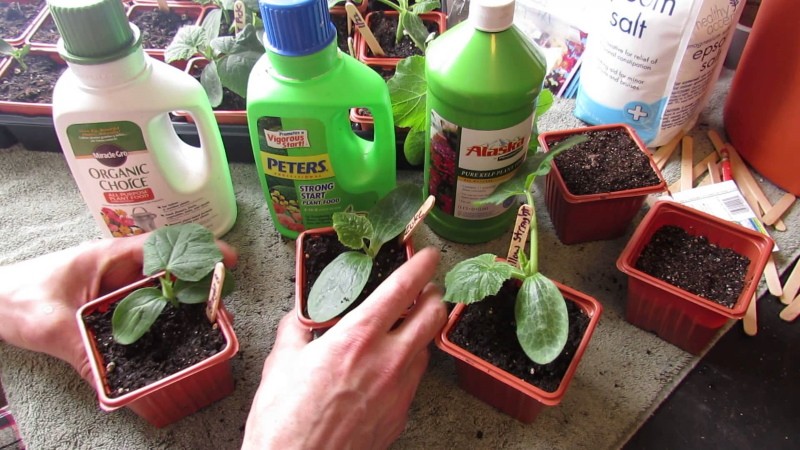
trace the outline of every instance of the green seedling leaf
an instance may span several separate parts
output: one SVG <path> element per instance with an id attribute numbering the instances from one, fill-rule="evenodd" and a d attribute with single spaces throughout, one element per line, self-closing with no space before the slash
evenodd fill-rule
<path id="1" fill-rule="evenodd" d="M 368 214 L 369 220 L 372 224 L 373 231 L 369 246 L 371 255 L 376 255 L 382 245 L 402 233 L 408 223 L 423 203 L 422 193 L 419 186 L 405 184 L 398 186 L 378 201 Z"/>
<path id="2" fill-rule="evenodd" d="M 421 18 L 417 15 L 410 12 L 401 12 L 399 17 L 400 25 L 398 26 L 398 30 L 402 27 L 405 33 L 409 35 L 409 36 L 418 48 L 424 50 L 426 46 L 428 35 L 429 33 Z M 402 37 L 402 35 L 396 39 L 398 43 Z"/>
<path id="3" fill-rule="evenodd" d="M 219 32 L 222 20 L 223 10 L 218 8 L 216 9 L 212 9 L 208 11 L 201 25 L 206 34 L 206 43 L 209 43 L 219 36 Z"/>
<path id="4" fill-rule="evenodd" d="M 112 333 L 115 340 L 121 344 L 126 345 L 133 343 L 147 332 L 163 310 L 167 303 L 157 288 L 149 287 L 136 290 L 123 299 L 116 306 L 112 318 Z"/>
<path id="5" fill-rule="evenodd" d="M 187 25 L 178 29 L 172 41 L 165 50 L 164 56 L 166 62 L 171 62 L 181 60 L 187 60 L 198 54 L 206 54 L 209 44 L 208 33 L 202 26 L 194 25 Z"/>
<path id="6" fill-rule="evenodd" d="M 0 38 L 0 55 L 13 56 L 15 52 L 16 49 L 5 40 Z"/>
<path id="7" fill-rule="evenodd" d="M 332 319 L 342 313 L 358 298 L 367 282 L 372 268 L 372 259 L 364 253 L 356 252 L 346 252 L 341 254 L 323 269 L 310 291 L 308 301 L 308 313 L 310 318 L 318 322 L 322 322 Z"/>
<path id="8" fill-rule="evenodd" d="M 179 279 L 186 281 L 199 281 L 212 271 L 216 263 L 222 260 L 222 254 L 215 242 L 215 238 L 211 232 L 199 224 L 188 224 L 179 226 L 169 226 L 156 229 L 144 245 L 144 274 L 153 276 L 164 269 Z"/>
<path id="9" fill-rule="evenodd" d="M 373 228 L 368 218 L 362 215 L 350 212 L 337 212 L 332 215 L 333 228 L 336 230 L 339 241 L 346 246 L 352 249 L 357 250 L 363 249 L 366 246 L 365 239 L 370 239 L 373 234 Z"/>
<path id="10" fill-rule="evenodd" d="M 214 50 L 220 54 L 224 54 L 229 55 L 250 52 L 255 52 L 260 54 L 264 54 L 264 48 L 262 44 L 258 39 L 255 27 L 251 24 L 246 24 L 240 33 L 235 36 L 223 36 L 216 39 L 212 40 L 210 44 Z"/>
<path id="11" fill-rule="evenodd" d="M 424 57 L 416 55 L 401 60 L 398 64 L 394 75 L 387 83 L 389 88 L 395 125 L 416 130 L 424 130 L 426 121 L 426 91 L 427 87 L 424 70 L 425 66 L 425 61 Z"/>
<path id="12" fill-rule="evenodd" d="M 425 143 L 427 136 L 424 130 L 410 129 L 405 139 L 403 147 L 404 155 L 409 164 L 413 166 L 419 166 L 424 163 L 425 147 Z"/>
<path id="13" fill-rule="evenodd" d="M 569 327 L 568 314 L 564 298 L 554 283 L 542 274 L 538 273 L 525 279 L 517 297 L 515 307 L 516 331 L 519 342 L 528 357 L 533 361 L 539 364 L 546 364 L 553 361 L 562 352 L 567 340 Z"/>
<path id="14" fill-rule="evenodd" d="M 438 9 L 441 5 L 439 0 L 421 0 L 411 5 L 411 12 L 417 15 L 429 12 Z"/>
<path id="15" fill-rule="evenodd" d="M 213 271 L 199 282 L 186 282 L 182 280 L 178 280 L 175 284 L 175 292 L 178 302 L 186 304 L 193 304 L 202 303 L 208 301 L 213 275 Z M 235 283 L 230 273 L 226 268 L 226 272 L 222 287 L 221 296 L 223 297 L 231 293 L 235 288 Z"/>
<path id="16" fill-rule="evenodd" d="M 539 117 L 549 110 L 553 106 L 554 102 L 554 97 L 551 91 L 547 89 L 543 89 L 539 94 L 537 98 L 536 106 L 535 111 L 535 117 Z"/>
<path id="17" fill-rule="evenodd" d="M 484 254 L 459 262 L 448 272 L 445 278 L 446 293 L 442 299 L 447 302 L 468 304 L 480 301 L 489 296 L 497 294 L 505 281 L 511 278 L 515 270 L 512 266 L 504 262 L 497 261 L 496 256 L 491 254 Z"/>
<path id="18" fill-rule="evenodd" d="M 200 78 L 200 82 L 208 96 L 211 107 L 215 107 L 221 104 L 223 99 L 223 88 L 222 83 L 218 74 L 216 62 L 210 60 L 203 69 Z"/>
<path id="19" fill-rule="evenodd" d="M 218 63 L 218 72 L 222 85 L 226 87 L 243 98 L 247 97 L 247 85 L 250 73 L 258 60 L 263 54 L 263 50 L 259 52 L 253 51 L 245 51 L 229 55 L 220 59 Z"/>

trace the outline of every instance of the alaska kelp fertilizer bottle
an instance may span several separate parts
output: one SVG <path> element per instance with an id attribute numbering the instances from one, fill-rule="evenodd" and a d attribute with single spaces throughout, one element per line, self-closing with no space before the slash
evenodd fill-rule
<path id="1" fill-rule="evenodd" d="M 219 237 L 233 227 L 237 212 L 231 179 L 219 130 L 206 94 L 199 82 L 185 72 L 146 55 L 142 48 L 140 30 L 129 22 L 120 0 L 48 0 L 50 11 L 62 37 L 58 44 L 58 51 L 69 67 L 56 83 L 53 94 L 53 121 L 64 155 L 85 201 L 106 236 L 123 237 L 150 231 L 155 228 L 183 223 L 200 223 Z M 176 110 L 188 111 L 196 121 L 200 147 L 184 144 L 173 127 L 168 113 Z"/>
<path id="2" fill-rule="evenodd" d="M 396 146 L 388 87 L 380 75 L 367 66 L 339 51 L 336 40 L 336 30 L 330 19 L 327 3 L 323 0 L 261 0 L 259 4 L 264 24 L 266 53 L 251 70 L 247 94 L 247 116 L 251 140 L 258 172 L 274 225 L 283 236 L 295 239 L 302 230 L 332 225 L 331 214 L 351 207 L 357 211 L 365 211 L 396 186 Z M 363 139 L 352 131 L 348 110 L 354 107 L 367 107 L 375 120 L 373 141 Z"/>
<path id="3" fill-rule="evenodd" d="M 426 52 L 427 110 L 430 138 L 426 143 L 424 195 L 435 195 L 436 206 L 428 217 L 427 223 L 433 231 L 449 240 L 466 243 L 478 243 L 493 239 L 512 229 L 516 209 L 511 208 L 515 198 L 509 198 L 504 205 L 475 206 L 474 202 L 488 196 L 498 184 L 512 177 L 525 159 L 533 123 L 536 99 L 541 90 L 545 72 L 545 60 L 533 43 L 513 24 L 514 0 L 472 0 L 467 20 L 457 25 L 432 42 Z"/>

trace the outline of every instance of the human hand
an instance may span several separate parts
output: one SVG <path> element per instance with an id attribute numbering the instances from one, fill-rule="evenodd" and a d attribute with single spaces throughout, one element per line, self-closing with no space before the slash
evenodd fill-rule
<path id="1" fill-rule="evenodd" d="M 321 337 L 312 341 L 311 332 L 300 323 L 292 311 L 282 319 L 272 351 L 265 362 L 260 383 L 247 421 L 243 448 L 386 448 L 401 434 L 406 425 L 408 410 L 429 359 L 428 345 L 446 321 L 446 309 L 441 300 L 441 292 L 430 282 L 439 260 L 439 252 L 427 247 L 389 276 L 361 305 L 351 311 Z M 392 326 L 416 299 L 416 304 L 399 326 Z"/>
<path id="2" fill-rule="evenodd" d="M 71 364 L 84 379 L 92 383 L 91 371 L 76 320 L 76 312 L 85 303 L 142 278 L 143 246 L 148 233 L 131 237 L 102 239 L 0 268 L 0 335 L 0 339 L 13 345 L 30 350 L 47 353 Z M 234 266 L 237 258 L 236 251 L 223 242 L 217 241 L 228 267 Z"/>

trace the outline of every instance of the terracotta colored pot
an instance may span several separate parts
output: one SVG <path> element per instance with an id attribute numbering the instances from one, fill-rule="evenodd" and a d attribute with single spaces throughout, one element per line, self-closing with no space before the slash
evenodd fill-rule
<path id="1" fill-rule="evenodd" d="M 29 116 L 52 116 L 52 102 L 48 103 L 29 103 L 14 101 L 0 101 L 0 112 L 5 113 Z M 12 72 L 18 63 L 10 57 L 0 61 L 0 81 L 7 76 L 5 75 Z M 50 58 L 66 68 L 67 65 L 56 51 L 41 50 L 33 50 L 29 53 L 28 58 L 33 55 L 43 55 Z"/>
<path id="2" fill-rule="evenodd" d="M 27 20 L 27 24 L 23 26 L 19 32 L 12 36 L 10 35 L 6 35 L 7 30 L 0 30 L 0 36 L 11 45 L 16 47 L 22 45 L 30 35 L 37 22 L 38 22 L 42 15 L 46 14 L 47 9 L 45 1 L 41 1 L 41 6 L 35 14 Z M 18 3 L 22 5 L 33 5 L 38 4 L 41 0 L 0 0 L 0 4 L 4 6 L 0 11 L 0 13 L 6 14 L 11 3 Z"/>
<path id="3" fill-rule="evenodd" d="M 184 14 L 195 25 L 200 25 L 204 16 L 205 12 L 208 8 L 192 3 L 168 1 L 167 4 L 170 8 L 170 12 L 183 16 Z M 157 10 L 158 6 L 156 2 L 147 2 L 141 1 L 135 3 L 128 11 L 128 17 L 131 22 L 138 16 L 148 11 Z M 155 55 L 163 55 L 166 47 L 162 48 L 151 48 L 146 46 L 143 41 L 143 48 L 148 54 Z M 143 32 L 146 30 L 140 30 Z"/>
<path id="4" fill-rule="evenodd" d="M 541 133 L 538 139 L 544 151 L 549 151 L 551 143 L 570 136 L 590 131 L 618 129 L 625 130 L 643 153 L 649 158 L 651 167 L 658 177 L 659 183 L 652 186 L 606 193 L 579 195 L 570 194 L 554 160 L 551 164 L 551 170 L 546 177 L 545 197 L 549 215 L 559 238 L 563 244 L 572 244 L 590 241 L 612 239 L 623 236 L 648 195 L 666 191 L 666 182 L 647 148 L 632 128 L 624 124 L 610 124 Z"/>
<path id="5" fill-rule="evenodd" d="M 317 322 L 313 320 L 306 315 L 307 300 L 304 295 L 304 287 L 306 282 L 305 255 L 305 242 L 309 237 L 329 234 L 335 236 L 336 233 L 333 227 L 326 227 L 322 228 L 312 229 L 301 232 L 296 241 L 296 263 L 295 286 L 295 309 L 298 319 L 304 326 L 321 333 L 336 324 L 341 319 L 337 317 L 324 322 Z M 414 253 L 413 242 L 413 237 L 408 239 L 405 246 L 407 259 L 411 259 Z"/>
<path id="6" fill-rule="evenodd" d="M 595 299 L 561 284 L 555 281 L 565 300 L 577 303 L 590 318 L 586 331 L 558 388 L 553 392 L 548 392 L 528 383 L 498 367 L 487 362 L 449 340 L 449 335 L 468 306 L 463 304 L 457 304 L 451 312 L 445 326 L 435 340 L 437 347 L 455 358 L 459 386 L 481 400 L 508 415 L 524 423 L 532 423 L 546 406 L 557 406 L 563 399 L 596 327 L 603 309 L 601 304 Z"/>
<path id="7" fill-rule="evenodd" d="M 213 112 L 218 124 L 247 125 L 246 110 L 215 110 Z M 208 60 L 201 57 L 191 59 L 185 63 L 184 70 L 191 75 L 199 75 L 200 71 L 208 64 Z M 194 123 L 193 119 L 189 114 L 184 111 L 175 111 L 174 114 L 179 117 L 183 117 L 188 123 Z"/>
<path id="8" fill-rule="evenodd" d="M 368 131 L 373 129 L 374 125 L 374 118 L 369 114 L 364 114 L 360 111 L 360 108 L 351 108 L 350 113 L 350 121 L 360 125 L 362 131 Z M 393 73 L 396 66 L 392 64 L 367 64 L 374 70 L 379 73 L 386 71 L 390 71 Z"/>
<path id="9" fill-rule="evenodd" d="M 402 58 L 382 57 L 370 56 L 365 39 L 358 39 L 357 58 L 366 64 L 387 65 L 392 65 L 396 66 Z M 439 11 L 432 11 L 430 12 L 421 14 L 420 16 L 424 22 L 434 22 L 438 24 L 439 29 L 438 36 L 445 32 L 447 28 L 447 19 L 445 14 Z M 370 20 L 376 12 L 371 12 L 365 17 L 365 22 L 368 27 L 370 26 Z M 389 16 L 398 16 L 397 11 L 380 11 Z"/>
<path id="10" fill-rule="evenodd" d="M 715 336 L 718 330 L 731 319 L 739 319 L 743 317 L 756 289 L 774 244 L 771 238 L 733 223 L 671 201 L 658 201 L 647 214 L 637 228 L 617 260 L 617 268 L 628 276 L 628 286 L 626 316 L 627 321 L 638 327 L 655 333 L 663 339 L 693 354 L 700 354 Z M 666 225 L 678 226 L 691 235 L 706 237 L 711 244 L 730 249 L 750 259 L 745 279 L 745 287 L 732 309 L 684 290 L 636 269 L 636 263 L 643 249 L 650 241 L 657 230 Z"/>
<path id="11" fill-rule="evenodd" d="M 108 412 L 124 407 L 127 407 L 156 427 L 164 427 L 194 412 L 229 395 L 235 388 L 229 360 L 238 352 L 239 344 L 232 326 L 232 318 L 222 305 L 219 311 L 217 323 L 227 343 L 225 347 L 218 353 L 201 362 L 151 384 L 118 397 L 109 397 L 109 389 L 105 380 L 105 365 L 98 351 L 92 334 L 86 327 L 82 318 L 96 311 L 105 311 L 114 303 L 120 300 L 133 290 L 153 284 L 158 277 L 150 277 L 120 289 L 88 303 L 78 310 L 77 320 L 88 357 L 101 409 Z"/>
<path id="12" fill-rule="evenodd" d="M 363 0 L 359 3 L 353 2 L 356 6 L 356 8 L 362 16 L 365 16 L 367 13 L 369 5 L 369 0 Z M 341 3 L 336 5 L 330 8 L 330 13 L 342 13 L 347 14 L 344 6 L 344 2 Z"/>

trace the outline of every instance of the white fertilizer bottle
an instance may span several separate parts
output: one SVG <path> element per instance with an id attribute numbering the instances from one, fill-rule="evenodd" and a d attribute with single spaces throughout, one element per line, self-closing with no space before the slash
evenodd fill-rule
<path id="1" fill-rule="evenodd" d="M 183 71 L 147 56 L 142 48 L 140 30 L 128 21 L 120 0 L 48 0 L 50 11 L 62 37 L 58 44 L 59 53 L 69 66 L 56 84 L 53 94 L 53 117 L 57 135 L 73 176 L 88 206 L 105 236 L 122 237 L 143 233 L 159 227 L 185 223 L 200 223 L 219 237 L 233 227 L 237 212 L 231 179 L 219 130 L 206 94 L 199 82 Z M 168 112 L 177 110 L 189 111 L 196 123 L 200 146 L 194 147 L 182 141 L 171 124 Z"/>

